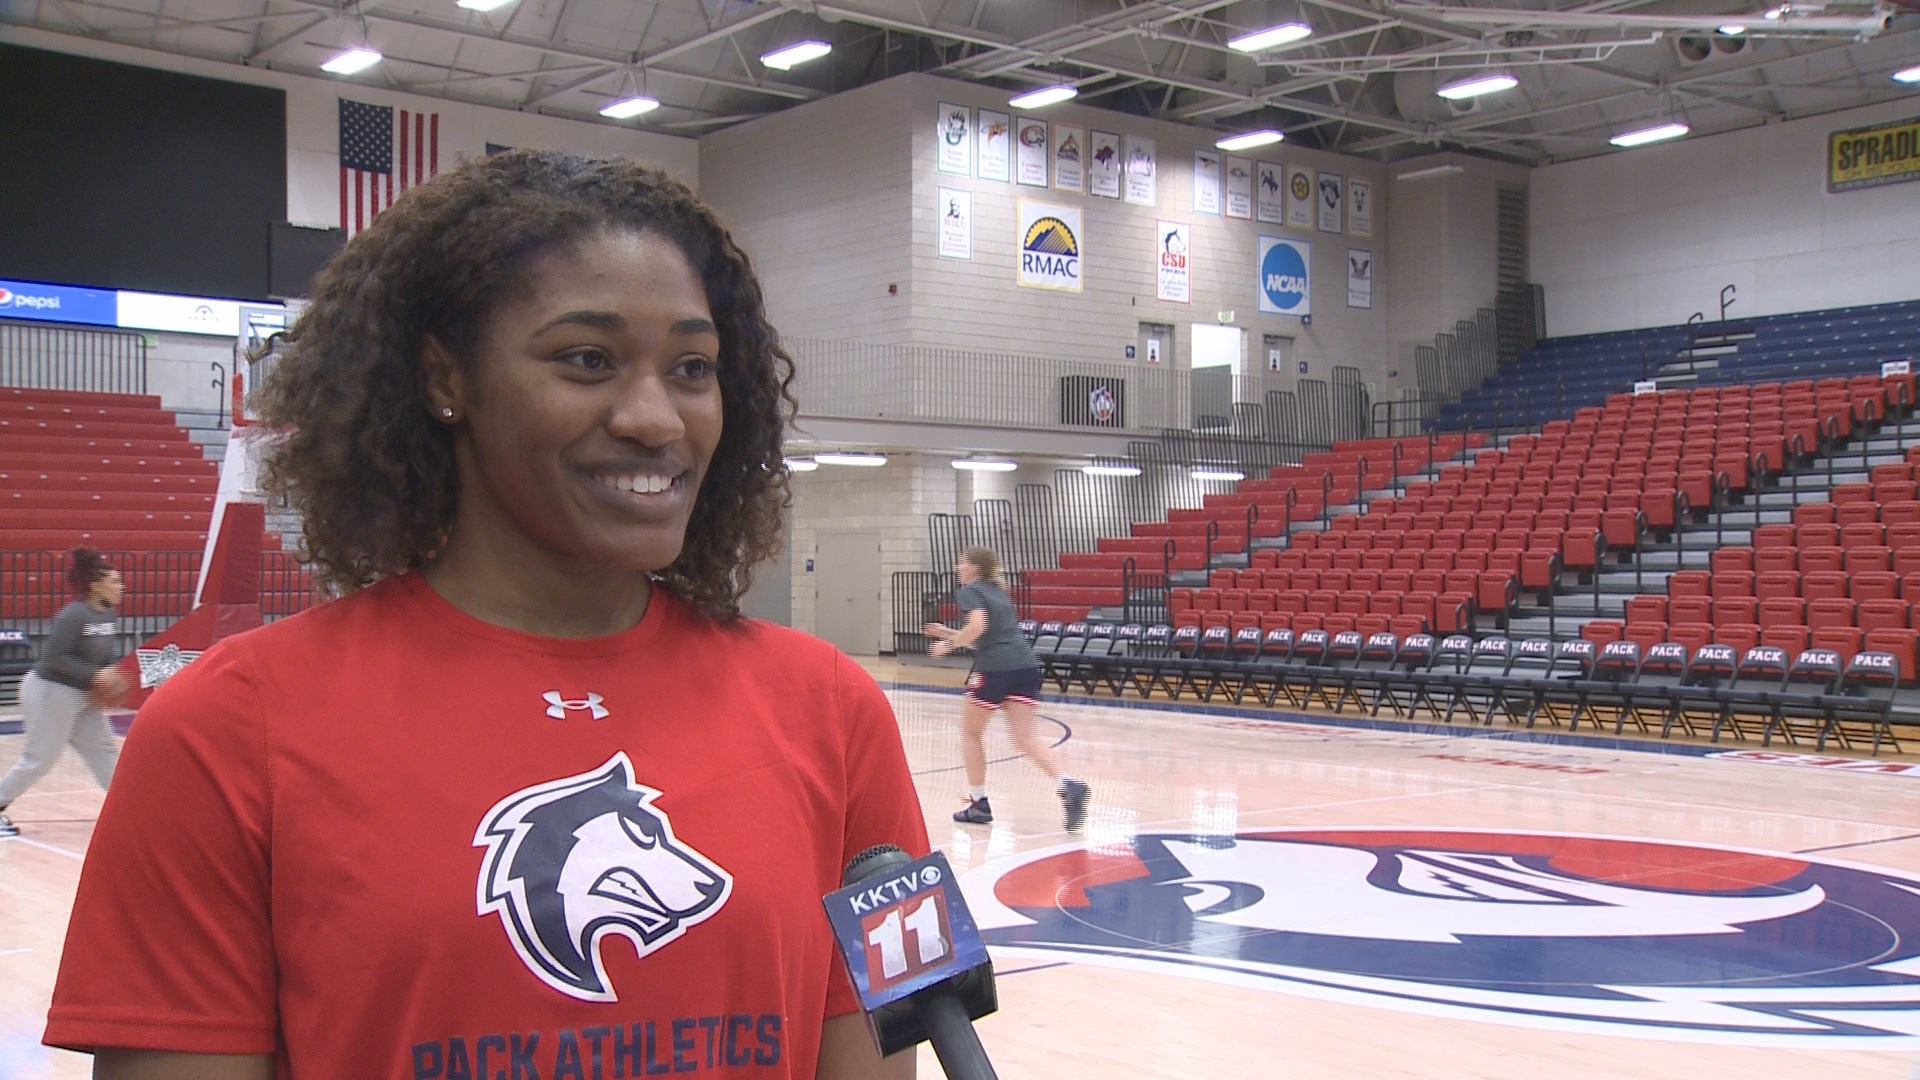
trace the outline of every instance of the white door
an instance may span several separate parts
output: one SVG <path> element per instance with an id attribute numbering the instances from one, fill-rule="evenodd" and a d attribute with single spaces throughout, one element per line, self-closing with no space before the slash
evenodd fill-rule
<path id="1" fill-rule="evenodd" d="M 871 530 L 836 530 L 817 533 L 815 626 L 816 634 L 851 655 L 874 655 L 881 651 L 883 593 L 885 586 L 881 554 L 881 533 Z"/>

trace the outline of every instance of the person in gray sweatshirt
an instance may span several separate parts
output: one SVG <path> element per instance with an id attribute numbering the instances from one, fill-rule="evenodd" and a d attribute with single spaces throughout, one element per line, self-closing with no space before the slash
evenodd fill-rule
<path id="1" fill-rule="evenodd" d="M 67 580 L 78 598 L 56 614 L 35 665 L 20 684 L 26 735 L 22 756 L 0 780 L 0 838 L 18 836 L 20 831 L 6 813 L 7 807 L 47 773 L 67 743 L 72 745 L 103 789 L 109 785 L 120 751 L 102 709 L 123 700 L 130 685 L 112 665 L 119 659 L 117 620 L 112 616 L 124 593 L 124 578 L 99 552 L 83 547 L 72 550 Z"/>

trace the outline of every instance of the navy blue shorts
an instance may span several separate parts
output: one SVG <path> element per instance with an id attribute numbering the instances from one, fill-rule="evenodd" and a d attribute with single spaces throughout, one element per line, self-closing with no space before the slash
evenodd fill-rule
<path id="1" fill-rule="evenodd" d="M 966 700 L 997 710 L 1009 701 L 1037 705 L 1039 693 L 1043 685 L 1040 671 L 1037 667 L 988 672 L 974 671 L 966 682 Z"/>

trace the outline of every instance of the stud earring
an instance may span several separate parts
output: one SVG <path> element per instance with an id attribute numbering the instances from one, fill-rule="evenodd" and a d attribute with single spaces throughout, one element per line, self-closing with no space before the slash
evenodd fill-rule
<path id="1" fill-rule="evenodd" d="M 454 416 L 454 410 L 449 407 L 443 407 L 441 410 L 441 414 L 444 419 L 451 421 Z"/>

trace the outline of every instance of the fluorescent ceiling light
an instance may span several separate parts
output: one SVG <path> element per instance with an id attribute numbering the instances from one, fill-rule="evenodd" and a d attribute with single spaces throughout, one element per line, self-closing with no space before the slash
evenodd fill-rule
<path id="1" fill-rule="evenodd" d="M 1245 474 L 1239 470 L 1225 469 L 1199 468 L 1195 467 L 1190 474 L 1197 480 L 1237 482 L 1245 479 Z"/>
<path id="2" fill-rule="evenodd" d="M 1005 472 L 1015 471 L 1017 463 L 1011 460 L 974 458 L 954 459 L 951 463 L 953 468 L 966 471 Z"/>
<path id="3" fill-rule="evenodd" d="M 785 71 L 799 65 L 828 55 L 833 48 L 830 44 L 822 41 L 809 39 L 791 44 L 764 54 L 760 58 L 761 63 L 767 67 Z"/>
<path id="4" fill-rule="evenodd" d="M 1609 140 L 1612 145 L 1623 148 L 1631 148 L 1684 136 L 1691 130 L 1687 124 L 1675 122 L 1671 122 L 1653 127 L 1638 130 L 1614 136 Z"/>
<path id="5" fill-rule="evenodd" d="M 792 458 L 785 461 L 788 471 L 799 473 L 816 471 L 819 467 L 819 462 L 809 458 Z"/>
<path id="6" fill-rule="evenodd" d="M 1238 51 L 1254 53 L 1299 41 L 1311 35 L 1311 28 L 1302 23 L 1295 22 L 1275 26 L 1243 35 L 1229 40 L 1227 46 Z"/>
<path id="7" fill-rule="evenodd" d="M 1012 98 L 1009 103 L 1012 107 L 1022 109 L 1037 109 L 1069 100 L 1077 96 L 1077 87 L 1063 84 L 1040 89 Z"/>
<path id="8" fill-rule="evenodd" d="M 1142 471 L 1138 466 L 1130 465 L 1111 465 L 1089 464 L 1082 466 L 1083 473 L 1092 476 L 1127 477 L 1139 476 Z"/>
<path id="9" fill-rule="evenodd" d="M 456 0 L 456 6 L 478 12 L 489 12 L 505 6 L 514 0 Z"/>
<path id="10" fill-rule="evenodd" d="M 878 467 L 886 465 L 889 458 L 880 454 L 854 453 L 821 453 L 815 455 L 815 460 L 821 464 L 860 467 Z"/>
<path id="11" fill-rule="evenodd" d="M 660 102 L 654 98 L 643 96 L 634 96 L 612 102 L 600 110 L 600 115 L 613 119 L 620 120 L 629 119 L 650 112 L 659 107 Z"/>
<path id="12" fill-rule="evenodd" d="M 1440 86 L 1436 92 L 1440 97 L 1450 100 L 1461 100 L 1512 89 L 1517 86 L 1517 79 L 1507 73 L 1492 73 L 1459 80 Z"/>
<path id="13" fill-rule="evenodd" d="M 1458 174 L 1465 171 L 1462 165 L 1449 163 L 1412 170 L 1396 175 L 1394 179 L 1403 181 L 1412 180 L 1418 180 L 1441 176 Z"/>
<path id="14" fill-rule="evenodd" d="M 383 57 L 380 52 L 371 48 L 362 47 L 350 49 L 333 57 L 321 65 L 321 70 L 338 75 L 352 75 L 368 69 L 381 61 Z"/>
<path id="15" fill-rule="evenodd" d="M 1271 129 L 1264 129 L 1224 137 L 1217 140 L 1215 144 L 1217 148 L 1228 151 L 1238 151 L 1277 143 L 1283 140 L 1284 136 L 1282 132 Z"/>
<path id="16" fill-rule="evenodd" d="M 1916 65 L 1894 72 L 1892 76 L 1892 80 L 1905 84 L 1911 84 L 1920 83 L 1920 65 Z"/>
<path id="17" fill-rule="evenodd" d="M 1747 28 L 1744 24 L 1731 23 L 1722 25 L 1718 28 L 1718 32 L 1724 36 L 1735 37 L 1742 36 L 1747 33 Z"/>

